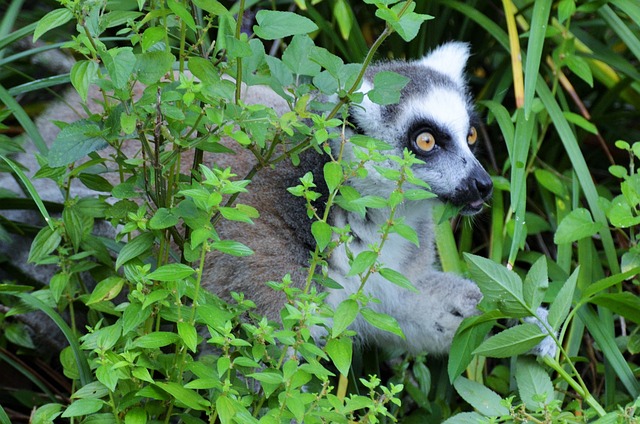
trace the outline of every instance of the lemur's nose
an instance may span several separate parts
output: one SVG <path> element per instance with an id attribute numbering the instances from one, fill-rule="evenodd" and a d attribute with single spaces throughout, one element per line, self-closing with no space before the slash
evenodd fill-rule
<path id="1" fill-rule="evenodd" d="M 478 175 L 475 180 L 476 189 L 477 189 L 482 199 L 486 200 L 492 195 L 493 185 L 491 178 L 486 171 L 482 170 L 483 172 Z"/>

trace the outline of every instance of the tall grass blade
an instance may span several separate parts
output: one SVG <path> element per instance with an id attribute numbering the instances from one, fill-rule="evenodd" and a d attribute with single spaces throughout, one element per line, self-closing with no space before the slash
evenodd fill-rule
<path id="1" fill-rule="evenodd" d="M 640 60 L 640 41 L 637 36 L 608 5 L 603 5 L 598 11 L 598 12 L 606 22 L 611 29 L 616 33 L 638 60 Z"/>
<path id="2" fill-rule="evenodd" d="M 535 89 L 539 71 L 549 17 L 552 4 L 551 0 L 540 0 L 535 2 L 533 12 L 527 48 L 524 76 L 524 103 L 525 117 L 529 118 L 535 93 Z"/>
<path id="3" fill-rule="evenodd" d="M 464 2 L 449 0 L 440 0 L 440 3 L 463 14 L 475 22 L 495 38 L 497 42 L 501 45 L 508 51 L 509 49 L 509 39 L 507 33 L 497 24 L 472 6 Z"/>
<path id="4" fill-rule="evenodd" d="M 38 129 L 31 119 L 20 105 L 15 100 L 4 87 L 0 84 L 0 101 L 4 103 L 21 125 L 33 142 L 39 151 L 44 155 L 48 153 L 48 148 Z"/>

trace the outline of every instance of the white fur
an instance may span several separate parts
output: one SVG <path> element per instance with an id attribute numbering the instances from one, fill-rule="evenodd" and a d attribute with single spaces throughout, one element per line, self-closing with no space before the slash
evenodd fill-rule
<path id="1" fill-rule="evenodd" d="M 429 67 L 451 78 L 460 86 L 465 85 L 464 69 L 470 53 L 468 44 L 460 42 L 451 42 L 442 45 L 431 52 L 420 61 L 424 66 Z"/>

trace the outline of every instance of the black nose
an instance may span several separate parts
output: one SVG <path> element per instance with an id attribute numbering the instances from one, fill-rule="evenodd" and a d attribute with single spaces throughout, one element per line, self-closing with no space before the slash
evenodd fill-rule
<path id="1" fill-rule="evenodd" d="M 475 185 L 478 192 L 483 200 L 487 200 L 491 197 L 493 189 L 493 184 L 491 178 L 487 172 L 483 168 L 477 177 L 476 175 L 475 181 Z"/>

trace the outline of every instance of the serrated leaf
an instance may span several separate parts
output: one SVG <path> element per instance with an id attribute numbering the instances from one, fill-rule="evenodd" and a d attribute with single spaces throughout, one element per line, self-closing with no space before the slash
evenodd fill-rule
<path id="1" fill-rule="evenodd" d="M 602 224 L 598 222 L 594 222 L 589 211 L 583 208 L 577 208 L 570 212 L 559 224 L 554 237 L 554 243 L 559 244 L 568 243 L 579 240 L 583 238 L 590 237 L 602 229 Z"/>
<path id="2" fill-rule="evenodd" d="M 327 342 L 326 349 L 327 353 L 340 373 L 345 376 L 349 375 L 349 371 L 352 362 L 353 340 L 350 338 L 343 337 L 345 338 L 331 339 Z"/>
<path id="3" fill-rule="evenodd" d="M 537 325 L 528 323 L 524 323 L 507 329 L 491 337 L 481 344 L 473 353 L 489 357 L 500 358 L 504 358 L 526 353 L 536 346 L 545 336 Z"/>
<path id="4" fill-rule="evenodd" d="M 409 279 L 399 272 L 389 268 L 381 268 L 379 271 L 380 275 L 387 280 L 401 287 L 416 293 L 418 293 L 418 291 L 414 285 L 413 285 Z"/>
<path id="5" fill-rule="evenodd" d="M 526 409 L 532 411 L 541 410 L 554 399 L 554 390 L 553 385 L 549 376 L 545 371 L 536 361 L 531 358 L 519 357 L 517 363 L 515 377 L 522 402 L 525 404 Z"/>
<path id="6" fill-rule="evenodd" d="M 366 307 L 361 309 L 361 313 L 364 319 L 370 324 L 379 329 L 395 334 L 404 339 L 405 337 L 403 332 L 395 318 L 394 318 L 389 315 L 382 313 L 377 312 L 372 309 Z"/>
<path id="7" fill-rule="evenodd" d="M 547 319 L 549 324 L 554 330 L 558 330 L 562 322 L 567 316 L 570 310 L 573 300 L 574 293 L 578 278 L 578 275 L 580 267 L 578 266 L 564 284 L 556 296 L 549 309 L 549 313 Z"/>
<path id="8" fill-rule="evenodd" d="M 373 82 L 374 88 L 366 94 L 372 102 L 382 105 L 396 104 L 400 101 L 401 90 L 406 86 L 410 79 L 395 72 L 387 71 L 382 71 L 375 74 Z"/>
<path id="9" fill-rule="evenodd" d="M 137 60 L 135 67 L 138 79 L 144 84 L 151 85 L 159 81 L 166 73 L 171 71 L 175 58 L 171 53 L 164 51 L 152 51 L 136 55 Z"/>
<path id="10" fill-rule="evenodd" d="M 273 40 L 295 35 L 307 34 L 317 30 L 318 26 L 311 20 L 303 16 L 290 12 L 266 10 L 262 9 L 256 15 L 256 20 L 258 25 L 253 27 L 255 34 L 259 37 L 266 40 Z"/>
<path id="11" fill-rule="evenodd" d="M 109 145 L 105 140 L 101 128 L 95 123 L 88 120 L 80 120 L 70 124 L 61 130 L 52 144 L 48 154 L 49 166 L 54 167 L 64 166 L 83 158 L 94 151 L 101 150 Z"/>
<path id="12" fill-rule="evenodd" d="M 465 253 L 465 259 L 469 265 L 469 270 L 471 274 L 471 279 L 476 282 L 484 295 L 483 302 L 508 314 L 514 317 L 530 316 L 530 312 L 527 309 L 523 298 L 522 285 L 522 281 L 516 273 L 497 263 L 485 258 Z"/>
<path id="13" fill-rule="evenodd" d="M 146 276 L 148 279 L 160 281 L 176 281 L 184 279 L 190 276 L 195 273 L 195 270 L 186 264 L 174 263 L 164 265 L 158 268 Z"/>
<path id="14" fill-rule="evenodd" d="M 33 41 L 34 43 L 45 33 L 70 21 L 73 17 L 73 13 L 68 9 L 64 8 L 65 9 L 56 9 L 51 11 L 41 18 L 39 19 L 35 29 L 34 28 Z"/>
<path id="15" fill-rule="evenodd" d="M 314 46 L 314 44 L 310 37 L 306 35 L 295 35 L 282 55 L 282 62 L 296 75 L 301 75 L 314 76 L 320 73 L 321 68 L 320 65 L 310 60 L 309 53 Z"/>
<path id="16" fill-rule="evenodd" d="M 488 388 L 481 384 L 463 377 L 458 377 L 453 384 L 456 390 L 464 400 L 474 407 L 477 411 L 485 416 L 493 417 L 496 416 L 509 415 L 509 409 L 501 404 L 502 398 L 497 394 Z"/>
<path id="17" fill-rule="evenodd" d="M 116 260 L 115 269 L 118 269 L 127 262 L 141 255 L 152 248 L 155 237 L 152 233 L 143 233 L 130 241 L 122 248 Z"/>

